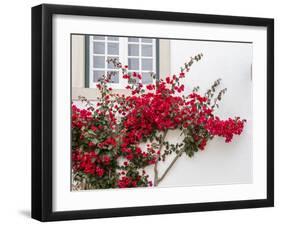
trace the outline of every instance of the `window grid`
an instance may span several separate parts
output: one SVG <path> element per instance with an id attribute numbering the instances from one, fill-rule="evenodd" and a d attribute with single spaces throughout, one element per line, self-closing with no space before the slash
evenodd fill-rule
<path id="1" fill-rule="evenodd" d="M 91 48 L 92 52 L 89 53 L 93 55 L 92 59 L 92 62 L 95 56 L 100 56 L 104 57 L 105 62 L 104 63 L 104 67 L 102 68 L 92 66 L 90 70 L 93 71 L 93 75 L 91 81 L 91 82 L 95 83 L 94 80 L 94 72 L 97 71 L 101 71 L 105 74 L 112 72 L 116 72 L 116 78 L 112 78 L 115 84 L 118 80 L 119 82 L 119 70 L 115 68 L 110 68 L 108 63 L 107 62 L 108 59 L 113 58 L 119 58 L 120 52 L 120 45 L 118 45 L 118 55 L 114 54 L 109 54 L 108 51 L 108 44 L 110 43 L 114 43 L 119 44 L 119 40 L 109 40 L 105 35 L 104 39 L 96 39 L 96 37 L 95 36 L 91 37 L 93 38 L 92 42 L 93 44 Z M 95 43 L 104 43 L 104 53 L 95 53 L 94 46 Z"/>

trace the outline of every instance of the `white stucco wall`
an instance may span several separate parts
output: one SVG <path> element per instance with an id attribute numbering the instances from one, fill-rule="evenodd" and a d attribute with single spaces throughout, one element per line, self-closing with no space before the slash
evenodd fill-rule
<path id="1" fill-rule="evenodd" d="M 185 81 L 185 85 L 190 92 L 193 87 L 199 85 L 202 92 L 205 92 L 217 78 L 222 78 L 222 87 L 227 87 L 227 92 L 223 99 L 216 113 L 223 118 L 239 116 L 248 120 L 243 134 L 239 137 L 234 137 L 232 144 L 226 144 L 221 138 L 215 139 L 209 142 L 205 150 L 197 153 L 192 159 L 185 156 L 181 157 L 167 176 L 159 185 L 163 187 L 172 185 L 181 186 L 226 184 L 241 183 L 251 183 L 252 179 L 252 86 L 251 75 L 252 53 L 252 44 L 238 43 L 214 42 L 192 41 L 186 41 L 173 40 L 171 43 L 171 72 L 175 73 L 179 71 L 180 66 L 192 56 L 202 52 L 204 56 L 200 62 L 193 65 Z M 168 139 L 172 140 L 176 137 L 171 134 Z M 165 166 L 160 167 L 165 169 Z"/>
<path id="2" fill-rule="evenodd" d="M 171 73 L 175 73 L 179 71 L 180 66 L 192 56 L 202 52 L 204 56 L 200 62 L 193 65 L 184 83 L 189 93 L 194 86 L 199 85 L 203 93 L 208 89 L 216 79 L 222 78 L 221 88 L 227 87 L 227 92 L 223 99 L 216 113 L 223 118 L 239 116 L 248 120 L 244 131 L 242 135 L 234 138 L 232 143 L 226 144 L 222 138 L 217 138 L 208 143 L 206 149 L 195 154 L 194 158 L 190 158 L 184 155 L 180 158 L 169 172 L 163 181 L 159 185 L 160 187 L 177 186 L 212 185 L 242 183 L 251 183 L 252 179 L 252 108 L 252 87 L 251 74 L 252 52 L 252 44 L 192 41 L 184 41 L 174 40 L 170 42 L 170 56 L 166 56 L 170 59 L 170 67 Z M 167 140 L 174 142 L 181 139 L 178 132 L 170 132 L 167 136 Z M 164 162 L 159 164 L 159 177 L 163 173 L 171 160 L 173 155 Z M 147 171 L 153 180 L 153 168 L 148 166 Z M 75 102 L 80 107 L 82 103 Z"/>

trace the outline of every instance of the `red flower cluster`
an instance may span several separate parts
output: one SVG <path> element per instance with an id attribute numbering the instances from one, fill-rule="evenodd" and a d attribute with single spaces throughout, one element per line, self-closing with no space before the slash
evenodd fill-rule
<path id="1" fill-rule="evenodd" d="M 88 111 L 89 110 L 83 109 L 81 110 L 74 105 L 72 105 L 72 128 L 76 127 L 81 128 L 92 118 L 92 112 Z"/>
<path id="2" fill-rule="evenodd" d="M 97 175 L 98 177 L 102 177 L 103 176 L 105 171 L 102 167 L 103 163 L 104 165 L 108 165 L 110 161 L 110 159 L 107 155 L 103 156 L 103 160 L 93 151 L 82 153 L 81 151 L 77 151 L 72 153 L 73 169 L 73 170 L 77 171 L 81 170 L 82 171 L 86 174 Z"/>
<path id="3" fill-rule="evenodd" d="M 132 180 L 132 178 L 124 176 L 119 180 L 118 181 L 118 187 L 121 188 L 136 187 L 137 185 L 137 181 Z"/>
<path id="4" fill-rule="evenodd" d="M 219 117 L 214 117 L 216 118 L 210 118 L 206 124 L 205 128 L 209 131 L 208 132 L 214 136 L 220 136 L 225 138 L 225 142 L 229 143 L 230 141 L 231 143 L 234 133 L 235 135 L 239 135 L 242 133 L 244 126 L 244 122 L 246 122 L 246 120 L 241 120 L 238 118 L 233 119 L 229 118 L 228 120 L 220 120 Z"/>
<path id="5" fill-rule="evenodd" d="M 128 172 L 122 171 L 120 175 L 121 175 L 117 182 L 117 186 L 120 188 L 139 187 L 153 186 L 151 181 L 148 181 L 148 176 L 147 176 L 145 171 L 143 169 L 142 174 L 139 174 L 139 172 L 130 172 L 128 175 Z M 137 174 L 137 176 L 134 176 L 134 174 Z M 126 175 L 127 173 L 127 176 L 123 176 Z"/>

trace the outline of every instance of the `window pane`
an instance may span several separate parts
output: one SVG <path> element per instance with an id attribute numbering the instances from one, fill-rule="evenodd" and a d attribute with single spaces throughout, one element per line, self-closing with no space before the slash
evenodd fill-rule
<path id="1" fill-rule="evenodd" d="M 139 59 L 137 59 L 129 58 L 128 60 L 128 64 L 129 70 L 139 70 Z"/>
<path id="2" fill-rule="evenodd" d="M 111 77 L 110 83 L 111 82 L 112 83 L 119 83 L 119 72 L 117 71 L 108 71 L 107 75 Z"/>
<path id="3" fill-rule="evenodd" d="M 95 83 L 99 82 L 99 81 L 105 73 L 104 71 L 93 71 L 93 82 Z"/>
<path id="4" fill-rule="evenodd" d="M 93 61 L 94 68 L 105 68 L 105 57 L 103 56 L 94 56 L 94 63 Z"/>
<path id="5" fill-rule="evenodd" d="M 142 42 L 145 43 L 152 43 L 152 39 L 144 38 L 142 38 Z"/>
<path id="6" fill-rule="evenodd" d="M 119 41 L 119 37 L 115 37 L 111 36 L 107 38 L 109 39 L 107 40 L 115 41 Z"/>
<path id="7" fill-rule="evenodd" d="M 96 40 L 105 40 L 105 36 L 94 36 L 92 37 Z"/>
<path id="8" fill-rule="evenodd" d="M 139 42 L 139 38 L 128 38 L 128 41 L 131 42 Z"/>
<path id="9" fill-rule="evenodd" d="M 139 78 L 131 76 L 134 74 L 131 72 L 130 72 L 128 73 L 131 77 L 128 82 L 130 83 L 128 84 L 134 84 L 139 83 Z"/>
<path id="10" fill-rule="evenodd" d="M 128 47 L 128 55 L 131 56 L 139 56 L 139 45 L 137 44 L 129 44 Z"/>
<path id="11" fill-rule="evenodd" d="M 145 84 L 149 84 L 153 82 L 153 77 L 152 79 L 151 73 L 147 72 L 143 73 L 142 74 L 142 83 Z"/>
<path id="12" fill-rule="evenodd" d="M 113 62 L 109 62 L 108 64 L 107 62 L 107 68 L 110 69 L 115 69 L 116 68 Z M 108 60 L 112 59 L 112 60 L 116 59 L 118 63 L 119 61 L 119 57 L 109 57 L 107 58 Z"/>
<path id="13" fill-rule="evenodd" d="M 104 54 L 105 52 L 105 43 L 103 42 L 94 42 L 94 54 Z"/>
<path id="14" fill-rule="evenodd" d="M 108 43 L 108 49 L 107 51 L 109 55 L 119 55 L 119 43 Z"/>
<path id="15" fill-rule="evenodd" d="M 152 61 L 154 60 L 150 59 L 142 59 L 142 70 L 147 70 L 152 71 L 153 70 L 152 65 Z"/>
<path id="16" fill-rule="evenodd" d="M 152 45 L 142 45 L 142 56 L 152 56 Z"/>

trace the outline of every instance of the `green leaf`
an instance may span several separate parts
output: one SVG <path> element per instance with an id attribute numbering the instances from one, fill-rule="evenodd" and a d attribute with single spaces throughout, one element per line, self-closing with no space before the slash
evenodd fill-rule
<path id="1" fill-rule="evenodd" d="M 97 135 L 93 132 L 95 131 L 89 130 L 88 129 L 88 133 L 92 135 Z"/>

